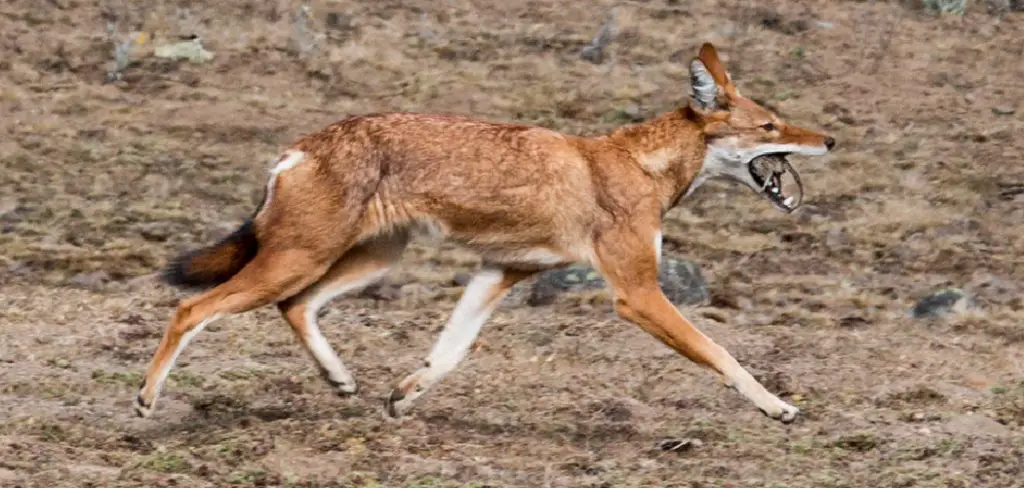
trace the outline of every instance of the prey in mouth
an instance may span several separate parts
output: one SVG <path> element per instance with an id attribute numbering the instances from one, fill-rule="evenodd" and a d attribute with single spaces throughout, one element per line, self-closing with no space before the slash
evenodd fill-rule
<path id="1" fill-rule="evenodd" d="M 749 171 L 755 183 L 766 198 L 778 209 L 787 213 L 791 213 L 801 205 L 803 198 L 803 186 L 798 173 L 787 160 L 788 153 L 771 153 L 755 157 L 748 163 Z M 795 184 L 796 195 L 788 194 L 784 187 L 784 177 L 789 174 Z"/>

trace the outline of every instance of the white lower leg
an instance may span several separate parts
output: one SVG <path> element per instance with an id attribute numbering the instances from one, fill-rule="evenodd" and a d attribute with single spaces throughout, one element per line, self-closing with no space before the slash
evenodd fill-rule
<path id="1" fill-rule="evenodd" d="M 479 333 L 483 325 L 493 312 L 506 291 L 500 288 L 505 275 L 499 270 L 483 270 L 472 278 L 449 320 L 432 349 L 425 366 L 402 380 L 389 399 L 389 413 L 396 416 L 409 407 L 413 401 L 455 368 L 463 360 Z"/>
<path id="2" fill-rule="evenodd" d="M 135 410 L 141 416 L 147 416 L 152 410 L 161 392 L 166 379 L 180 354 L 195 336 L 199 334 L 206 326 L 222 317 L 221 315 L 215 315 L 204 320 L 187 332 L 183 334 L 171 356 L 158 371 L 152 386 L 152 397 L 148 402 L 143 399 L 142 391 L 149 385 L 143 384 L 136 399 Z"/>
<path id="3" fill-rule="evenodd" d="M 365 287 L 381 278 L 389 270 L 385 268 L 362 276 L 358 279 L 342 283 L 335 284 L 318 291 L 316 295 L 306 303 L 304 314 L 305 328 L 300 333 L 304 335 L 304 341 L 311 355 L 317 363 L 328 381 L 344 393 L 352 393 L 356 391 L 357 386 L 353 376 L 346 367 L 323 335 L 318 325 L 317 316 L 321 308 L 333 299 L 339 296 Z"/>
<path id="4" fill-rule="evenodd" d="M 311 355 L 317 363 L 327 381 L 345 393 L 353 393 L 357 389 L 355 379 L 337 355 L 320 331 L 315 319 L 306 323 L 305 340 Z"/>
<path id="5" fill-rule="evenodd" d="M 753 403 L 764 413 L 774 419 L 782 420 L 787 422 L 793 420 L 799 412 L 797 408 L 783 401 L 773 394 L 767 391 L 754 377 L 723 349 L 724 354 L 728 359 L 723 371 L 726 380 L 730 386 Z"/>

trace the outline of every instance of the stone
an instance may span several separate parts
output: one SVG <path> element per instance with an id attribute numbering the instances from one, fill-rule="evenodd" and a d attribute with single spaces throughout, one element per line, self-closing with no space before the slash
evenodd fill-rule
<path id="1" fill-rule="evenodd" d="M 601 45 L 592 45 L 592 44 L 584 47 L 580 52 L 581 58 L 594 64 L 601 64 L 604 60 L 604 51 Z"/>
<path id="2" fill-rule="evenodd" d="M 683 452 L 702 447 L 704 443 L 700 439 L 694 438 L 685 438 L 683 439 L 665 439 L 658 443 L 658 448 L 663 451 L 672 452 Z"/>
<path id="3" fill-rule="evenodd" d="M 710 303 L 710 293 L 708 285 L 701 273 L 699 265 L 691 261 L 676 259 L 665 259 L 661 265 L 659 275 L 659 282 L 663 290 L 670 300 L 676 305 L 691 306 Z"/>
<path id="4" fill-rule="evenodd" d="M 971 415 L 958 415 L 951 418 L 941 427 L 942 431 L 949 434 L 963 436 L 973 437 L 989 436 L 1002 437 L 1011 433 L 1010 428 L 993 419 L 981 414 L 975 414 Z"/>
<path id="5" fill-rule="evenodd" d="M 325 19 L 325 23 L 328 28 L 340 30 L 346 30 L 352 28 L 352 21 L 351 17 L 341 12 L 328 12 Z"/>
<path id="6" fill-rule="evenodd" d="M 452 284 L 456 286 L 465 286 L 469 284 L 472 279 L 472 275 L 467 272 L 458 272 L 453 276 L 452 280 Z"/>
<path id="7" fill-rule="evenodd" d="M 963 313 L 970 309 L 976 308 L 976 303 L 968 294 L 961 290 L 956 288 L 947 288 L 936 292 L 921 299 L 914 308 L 911 313 L 914 318 L 932 318 L 943 317 Z"/>
<path id="8" fill-rule="evenodd" d="M 187 60 L 194 64 L 202 64 L 213 59 L 214 54 L 204 49 L 200 38 L 196 37 L 185 41 L 167 45 L 157 46 L 154 51 L 155 57 L 180 60 Z"/>
<path id="9" fill-rule="evenodd" d="M 105 284 L 112 280 L 107 272 L 100 270 L 100 271 L 80 273 L 71 278 L 68 282 L 69 285 L 76 288 L 85 289 L 95 291 L 101 290 Z"/>

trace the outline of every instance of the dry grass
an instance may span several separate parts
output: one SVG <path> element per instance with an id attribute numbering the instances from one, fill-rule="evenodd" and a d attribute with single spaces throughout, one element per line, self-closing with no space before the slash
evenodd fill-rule
<path id="1" fill-rule="evenodd" d="M 600 65 L 579 59 L 612 2 L 387 1 L 314 3 L 314 29 L 325 36 L 315 52 L 301 58 L 290 51 L 294 3 L 208 2 L 179 17 L 180 2 L 154 1 L 133 12 L 111 1 L 121 32 L 141 29 L 161 41 L 196 32 L 217 58 L 202 67 L 154 59 L 143 44 L 119 83 L 105 84 L 112 51 L 99 2 L 14 0 L 0 7 L 0 130 L 0 409 L 0 484 L 14 486 L 580 486 L 798 487 L 1019 486 L 1021 477 L 1024 333 L 1021 296 L 1024 200 L 999 198 L 1008 183 L 1023 183 L 1022 154 L 1022 14 L 993 17 L 973 1 L 964 17 L 939 17 L 892 2 L 789 1 L 775 8 L 738 8 L 736 2 L 628 2 L 620 4 L 619 33 Z M 688 86 L 684 62 L 705 39 L 717 42 L 743 93 L 765 101 L 791 119 L 826 129 L 839 140 L 839 150 L 825 162 L 798 162 L 808 186 L 807 207 L 793 217 L 780 214 L 748 191 L 725 184 L 708 184 L 669 216 L 666 251 L 699 261 L 717 296 L 710 306 L 685 312 L 769 385 L 807 412 L 803 422 L 786 428 L 764 419 L 738 396 L 637 329 L 621 323 L 598 296 L 569 297 L 546 309 L 528 308 L 519 289 L 485 329 L 481 348 L 399 424 L 381 420 L 380 401 L 392 383 L 420 363 L 460 291 L 451 278 L 476 262 L 458 250 L 417 245 L 392 280 L 401 292 L 393 302 L 356 297 L 339 300 L 322 320 L 327 335 L 363 384 L 360 395 L 346 400 L 332 396 L 280 318 L 269 308 L 226 320 L 201 335 L 183 355 L 153 420 L 133 419 L 129 407 L 139 377 L 180 295 L 149 278 L 179 249 L 223 235 L 249 213 L 261 190 L 269 157 L 295 137 L 351 113 L 390 110 L 459 112 L 589 134 L 670 109 L 684 99 Z M 915 321 L 907 316 L 917 298 L 947 285 L 976 293 L 983 308 L 961 318 Z M 654 449 L 666 437 L 701 439 L 702 445 L 677 453 Z M 337 29 L 323 26 L 329 8 L 345 14 Z"/>

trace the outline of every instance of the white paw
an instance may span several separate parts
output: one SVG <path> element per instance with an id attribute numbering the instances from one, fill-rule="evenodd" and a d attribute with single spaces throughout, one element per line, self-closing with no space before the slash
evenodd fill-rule
<path id="1" fill-rule="evenodd" d="M 386 414 L 392 418 L 398 418 L 407 412 L 411 407 L 414 401 L 425 392 L 430 381 L 427 376 L 429 369 L 423 368 L 403 379 L 390 393 L 386 401 Z"/>
<path id="2" fill-rule="evenodd" d="M 387 416 L 393 419 L 396 419 L 402 416 L 410 409 L 412 402 L 412 398 L 408 397 L 400 388 L 394 388 L 389 394 L 385 404 L 385 411 Z"/>
<path id="3" fill-rule="evenodd" d="M 338 391 L 341 396 L 348 396 L 357 393 L 358 389 L 358 384 L 351 378 L 345 378 L 339 381 L 328 376 L 326 379 L 329 384 Z"/>
<path id="4" fill-rule="evenodd" d="M 137 416 L 144 418 L 148 418 L 151 416 L 153 409 L 153 402 L 148 403 L 144 400 L 141 391 L 137 396 L 135 400 L 133 408 Z"/>
<path id="5" fill-rule="evenodd" d="M 778 405 L 769 410 L 764 409 L 760 409 L 762 413 L 771 418 L 786 424 L 792 423 L 798 416 L 800 412 L 799 409 L 784 402 L 779 401 Z"/>
<path id="6" fill-rule="evenodd" d="M 345 371 L 330 371 L 326 369 L 321 369 L 320 374 L 323 379 L 342 396 L 347 396 L 355 394 L 358 390 L 358 385 L 352 375 Z"/>

